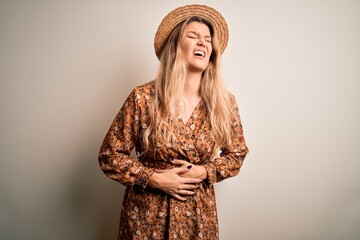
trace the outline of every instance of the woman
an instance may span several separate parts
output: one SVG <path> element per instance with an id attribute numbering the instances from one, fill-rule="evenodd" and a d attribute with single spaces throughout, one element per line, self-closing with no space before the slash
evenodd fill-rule
<path id="1" fill-rule="evenodd" d="M 113 122 L 103 142 L 99 156 L 100 166 L 107 176 L 127 186 L 124 197 L 120 220 L 119 239 L 218 239 L 218 225 L 213 184 L 229 177 L 236 176 L 248 151 L 244 138 L 238 110 L 234 97 L 224 89 L 219 72 L 219 59 L 227 44 L 228 32 L 225 20 L 215 9 L 202 5 L 188 5 L 174 10 L 162 20 L 155 37 L 155 51 L 160 61 L 160 68 L 157 78 L 153 81 L 137 87 L 131 93 Z M 138 159 L 128 156 L 135 146 Z"/>

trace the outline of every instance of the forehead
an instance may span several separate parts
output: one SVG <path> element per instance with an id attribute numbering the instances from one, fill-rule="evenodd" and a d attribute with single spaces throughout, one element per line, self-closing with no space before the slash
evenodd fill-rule
<path id="1" fill-rule="evenodd" d="M 186 33 L 187 32 L 192 31 L 198 34 L 206 36 L 210 36 L 210 31 L 209 27 L 206 24 L 198 22 L 192 22 L 188 24 L 187 24 L 184 29 Z"/>

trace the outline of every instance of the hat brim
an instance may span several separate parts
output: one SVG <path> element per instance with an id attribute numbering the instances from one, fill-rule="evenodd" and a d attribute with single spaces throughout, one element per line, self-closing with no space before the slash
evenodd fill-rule
<path id="1" fill-rule="evenodd" d="M 225 20 L 221 14 L 217 10 L 205 5 L 193 4 L 176 8 L 165 16 L 159 26 L 155 35 L 154 44 L 155 52 L 158 58 L 162 51 L 166 41 L 168 38 L 171 32 L 179 23 L 188 19 L 191 17 L 195 16 L 203 18 L 211 22 L 214 28 L 215 34 L 218 39 L 219 47 L 221 54 L 223 53 L 227 45 L 228 41 L 229 33 L 227 24 Z"/>

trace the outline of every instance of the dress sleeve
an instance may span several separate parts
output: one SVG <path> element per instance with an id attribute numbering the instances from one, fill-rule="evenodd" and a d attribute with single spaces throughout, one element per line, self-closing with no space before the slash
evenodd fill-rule
<path id="1" fill-rule="evenodd" d="M 131 157 L 130 154 L 138 140 L 139 129 L 140 125 L 140 116 L 141 112 L 140 109 L 141 99 L 140 95 L 136 93 L 136 89 L 134 89 L 128 97 L 112 123 L 103 141 L 98 158 L 101 169 L 108 177 L 126 186 L 133 185 L 137 185 L 145 188 L 147 185 L 149 177 L 153 174 L 154 169 L 145 166 L 135 158 Z"/>
<path id="2" fill-rule="evenodd" d="M 231 110 L 233 111 L 235 117 L 233 122 L 231 134 L 231 144 L 228 144 L 228 146 L 222 147 L 220 148 L 221 152 L 219 157 L 216 157 L 204 165 L 207 172 L 207 182 L 211 185 L 217 182 L 219 182 L 227 178 L 232 177 L 238 174 L 245 158 L 248 152 L 248 148 L 245 142 L 242 126 L 239 113 L 238 107 L 235 98 L 232 94 L 230 102 L 232 106 Z"/>

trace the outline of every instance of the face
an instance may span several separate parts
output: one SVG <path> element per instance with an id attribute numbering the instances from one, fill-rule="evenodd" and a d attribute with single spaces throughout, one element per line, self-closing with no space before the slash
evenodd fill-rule
<path id="1" fill-rule="evenodd" d="M 209 64 L 209 60 L 212 52 L 212 40 L 209 28 L 206 24 L 198 22 L 191 22 L 185 26 L 184 33 L 184 38 L 182 42 L 181 49 L 183 58 L 187 65 L 188 71 L 199 72 L 203 72 Z"/>

